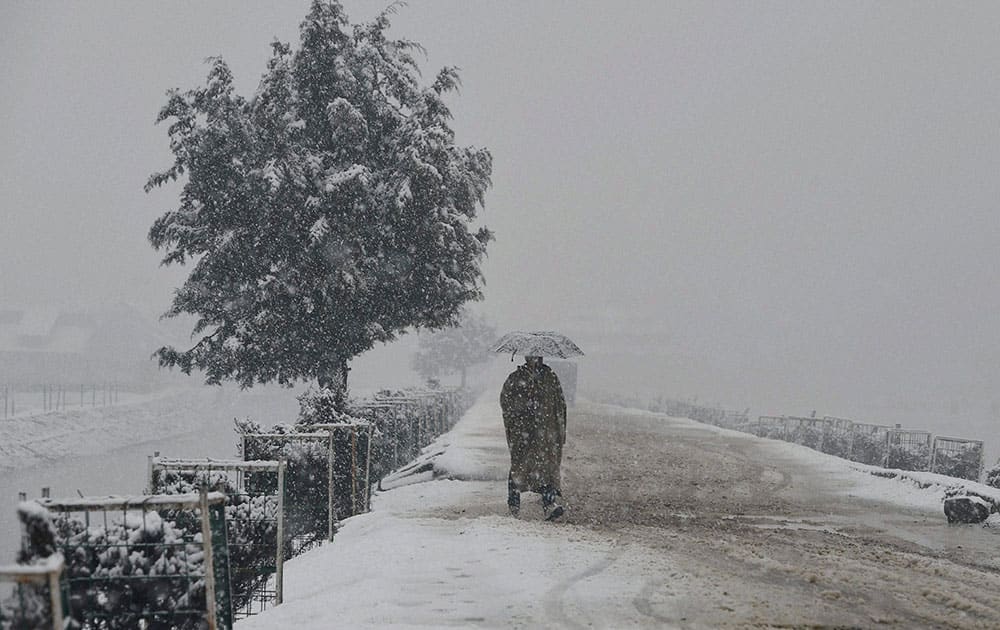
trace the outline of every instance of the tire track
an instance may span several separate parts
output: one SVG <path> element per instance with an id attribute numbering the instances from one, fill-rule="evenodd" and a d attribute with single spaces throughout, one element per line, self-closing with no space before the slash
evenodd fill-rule
<path id="1" fill-rule="evenodd" d="M 552 624 L 570 628 L 585 628 L 592 627 L 592 624 L 586 625 L 573 621 L 566 612 L 564 599 L 569 590 L 582 581 L 601 574 L 617 561 L 621 554 L 620 539 L 614 542 L 611 549 L 606 556 L 586 569 L 570 577 L 554 586 L 546 593 L 544 607 L 546 615 Z M 586 615 L 586 611 L 578 610 L 581 614 Z"/>

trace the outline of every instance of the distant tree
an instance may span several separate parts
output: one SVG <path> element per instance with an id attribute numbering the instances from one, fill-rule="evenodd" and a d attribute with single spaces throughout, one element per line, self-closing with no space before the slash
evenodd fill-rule
<path id="1" fill-rule="evenodd" d="M 300 49 L 275 41 L 271 60 L 252 99 L 234 94 L 232 73 L 222 59 L 213 59 L 206 85 L 186 92 L 172 91 L 156 122 L 168 121 L 174 165 L 149 177 L 147 191 L 186 176 L 178 207 L 157 218 L 148 236 L 155 249 L 164 251 L 163 264 L 194 262 L 165 316 L 189 313 L 198 317 L 192 334 L 198 341 L 186 351 L 163 346 L 157 353 L 161 366 L 204 370 L 208 384 L 234 379 L 243 386 L 274 381 L 284 384 L 314 379 L 344 399 L 349 359 L 414 327 L 434 329 L 456 324 L 463 303 L 482 298 L 480 264 L 492 233 L 472 226 L 490 183 L 491 157 L 486 149 L 456 147 L 444 98 L 460 81 L 455 68 L 443 68 L 429 86 L 422 86 L 414 53 L 423 49 L 414 42 L 386 38 L 395 4 L 369 24 L 350 26 L 339 2 L 315 0 L 302 24 Z"/>
<path id="2" fill-rule="evenodd" d="M 418 351 L 413 355 L 412 364 L 415 371 L 426 379 L 436 379 L 443 375 L 457 373 L 461 374 L 461 385 L 465 387 L 468 368 L 486 361 L 489 357 L 489 347 L 496 339 L 496 330 L 486 322 L 484 318 L 466 312 L 457 326 L 440 330 L 420 337 L 418 344 Z"/>

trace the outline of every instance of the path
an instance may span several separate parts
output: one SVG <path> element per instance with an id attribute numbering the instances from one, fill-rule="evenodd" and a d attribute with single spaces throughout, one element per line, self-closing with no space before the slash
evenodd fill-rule
<path id="1" fill-rule="evenodd" d="M 496 402 L 488 396 L 432 448 L 438 480 L 395 488 L 376 496 L 373 513 L 347 520 L 335 542 L 288 563 L 285 605 L 239 624 L 238 630 L 265 628 L 386 627 L 816 627 L 1000 627 L 1000 559 L 995 532 L 981 528 L 948 528 L 938 508 L 899 482 L 860 474 L 839 460 L 797 447 L 644 412 L 583 403 L 571 411 L 564 465 L 564 492 L 571 508 L 563 523 L 545 523 L 537 501 L 528 499 L 518 520 L 506 515 L 506 453 Z"/>

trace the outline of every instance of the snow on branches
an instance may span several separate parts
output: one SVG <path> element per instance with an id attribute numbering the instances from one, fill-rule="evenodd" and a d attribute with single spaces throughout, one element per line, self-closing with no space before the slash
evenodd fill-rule
<path id="1" fill-rule="evenodd" d="M 222 59 L 213 59 L 206 85 L 187 91 L 171 90 L 157 122 L 167 122 L 174 164 L 149 178 L 147 191 L 177 180 L 183 182 L 178 207 L 157 218 L 148 235 L 153 246 L 163 252 L 163 264 L 192 263 L 190 274 L 175 295 L 168 317 L 189 312 L 197 317 L 194 346 L 184 350 L 166 347 L 157 352 L 162 366 L 204 370 L 209 384 L 233 379 L 246 386 L 259 382 L 319 379 L 329 386 L 334 374 L 346 378 L 346 362 L 379 342 L 390 341 L 410 327 L 437 328 L 456 322 L 462 304 L 482 297 L 481 263 L 492 233 L 474 224 L 490 183 L 492 160 L 486 149 L 456 146 L 444 97 L 459 86 L 456 69 L 443 68 L 429 86 L 421 85 L 417 43 L 387 38 L 393 6 L 370 23 L 351 27 L 337 0 L 316 0 L 302 24 L 299 48 L 275 41 L 271 58 L 255 93 L 247 99 L 234 92 L 232 73 Z"/>

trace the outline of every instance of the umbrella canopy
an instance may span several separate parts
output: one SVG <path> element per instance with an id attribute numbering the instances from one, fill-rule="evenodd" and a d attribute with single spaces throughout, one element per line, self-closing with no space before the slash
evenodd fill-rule
<path id="1" fill-rule="evenodd" d="M 523 356 L 534 356 L 566 358 L 584 355 L 583 351 L 566 336 L 556 332 L 548 331 L 525 332 L 515 331 L 503 336 L 493 348 L 493 352 L 519 354 Z"/>

